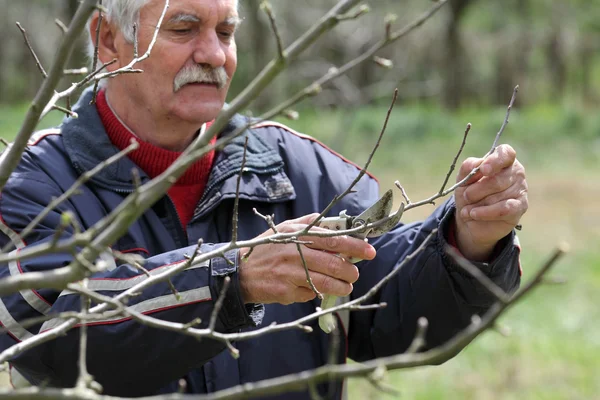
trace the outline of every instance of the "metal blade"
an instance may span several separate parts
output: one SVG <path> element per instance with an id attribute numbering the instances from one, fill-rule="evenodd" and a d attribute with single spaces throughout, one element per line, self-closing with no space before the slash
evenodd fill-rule
<path id="1" fill-rule="evenodd" d="M 374 228 L 368 233 L 367 237 L 378 237 L 394 228 L 397 225 L 401 218 L 404 210 L 405 204 L 401 202 L 401 205 L 398 210 L 394 214 L 389 216 L 389 220 L 382 224 Z"/>
<path id="2" fill-rule="evenodd" d="M 353 222 L 353 226 L 357 226 L 360 224 L 365 224 L 377 221 L 382 219 L 388 216 L 392 208 L 393 204 L 393 193 L 391 189 L 386 191 L 384 195 L 371 206 L 359 215 L 354 218 Z"/>

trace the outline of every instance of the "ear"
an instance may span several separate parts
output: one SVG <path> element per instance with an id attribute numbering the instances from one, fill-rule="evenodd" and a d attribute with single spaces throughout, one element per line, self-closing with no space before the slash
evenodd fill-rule
<path id="1" fill-rule="evenodd" d="M 104 18 L 100 21 L 100 12 L 95 12 L 91 18 L 89 26 L 89 33 L 93 44 L 98 46 L 98 58 L 100 63 L 108 62 L 116 58 L 118 61 L 107 68 L 109 71 L 120 67 L 121 62 L 116 45 L 116 28 L 111 24 L 107 23 L 106 19 Z M 97 35 L 97 30 L 100 23 L 100 31 Z M 98 42 L 96 45 L 96 39 L 98 36 Z"/>

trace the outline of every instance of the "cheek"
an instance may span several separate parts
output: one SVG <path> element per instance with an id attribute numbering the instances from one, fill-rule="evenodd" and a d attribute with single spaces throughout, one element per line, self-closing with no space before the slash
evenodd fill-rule
<path id="1" fill-rule="evenodd" d="M 229 77 L 233 77 L 237 67 L 237 49 L 235 44 L 232 44 L 228 50 L 226 65 L 225 64 L 226 71 Z"/>

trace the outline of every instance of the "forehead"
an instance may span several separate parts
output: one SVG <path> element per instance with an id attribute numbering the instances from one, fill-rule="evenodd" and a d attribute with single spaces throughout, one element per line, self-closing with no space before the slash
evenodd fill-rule
<path id="1" fill-rule="evenodd" d="M 238 16 L 238 0 L 170 0 L 168 9 L 165 16 L 167 19 L 170 16 L 177 14 L 185 14 L 196 15 L 199 17 L 205 16 L 208 14 L 217 13 L 219 17 L 226 16 Z M 150 11 L 161 13 L 165 5 L 166 0 L 150 0 L 142 10 L 146 9 Z"/>

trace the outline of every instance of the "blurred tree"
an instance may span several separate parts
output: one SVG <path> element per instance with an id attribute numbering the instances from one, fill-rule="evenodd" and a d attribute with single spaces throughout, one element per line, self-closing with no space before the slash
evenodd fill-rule
<path id="1" fill-rule="evenodd" d="M 460 31 L 460 22 L 468 7 L 473 4 L 476 0 L 449 0 L 449 17 L 446 27 L 445 46 L 446 44 L 445 77 L 443 99 L 443 104 L 450 109 L 455 109 L 460 106 L 462 99 L 465 85 L 464 81 L 465 77 L 462 70 L 462 66 L 464 61 L 464 53 L 461 42 Z"/>

